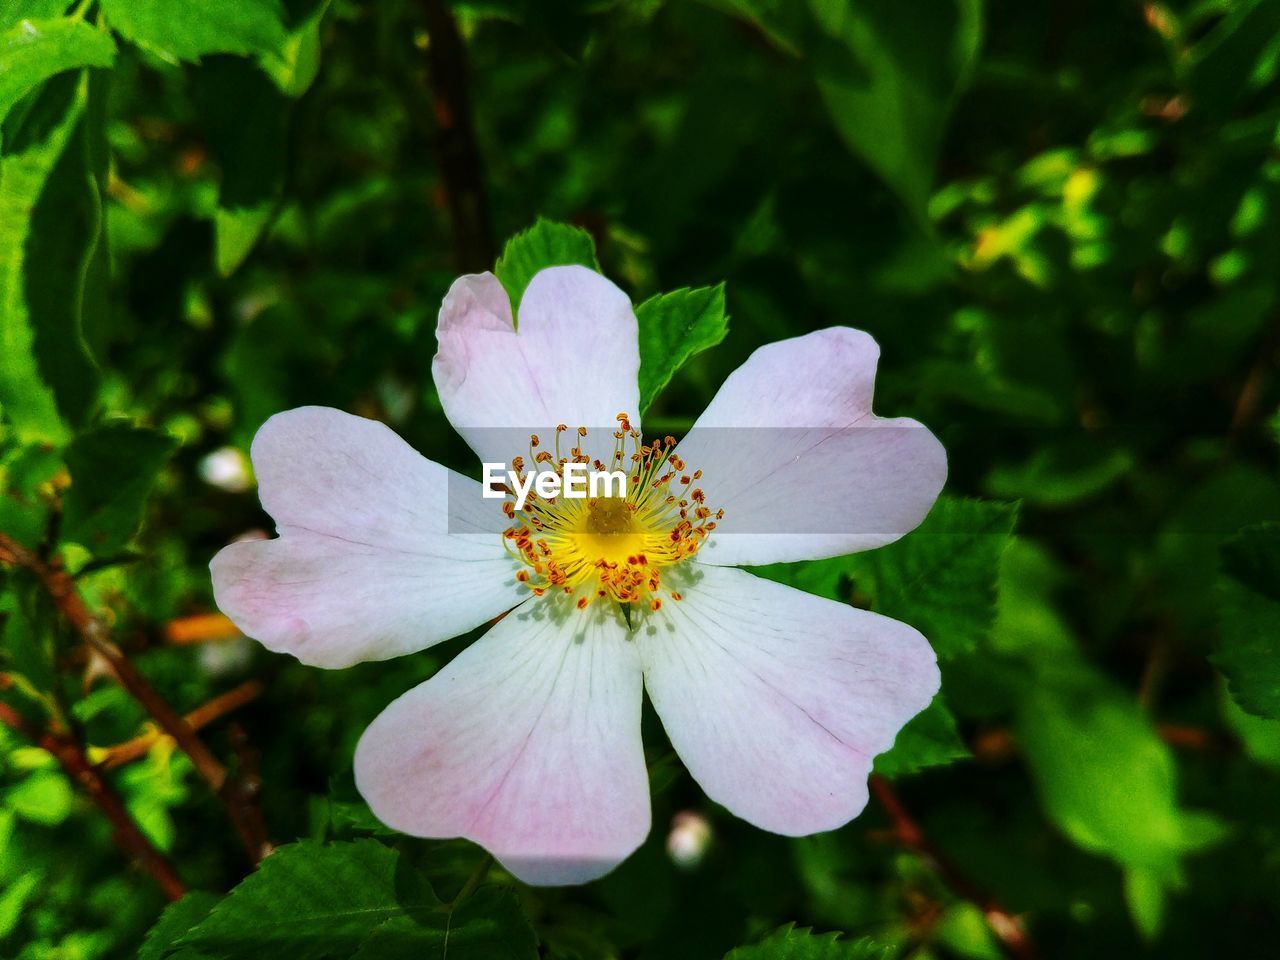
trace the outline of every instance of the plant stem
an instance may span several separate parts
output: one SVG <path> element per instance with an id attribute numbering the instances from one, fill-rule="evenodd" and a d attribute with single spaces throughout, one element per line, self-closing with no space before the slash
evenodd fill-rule
<path id="1" fill-rule="evenodd" d="M 494 264 L 495 249 L 483 185 L 483 166 L 476 137 L 468 84 L 465 47 L 452 14 L 443 0 L 423 0 L 422 9 L 428 33 L 427 64 L 433 95 L 433 110 L 439 133 L 438 148 L 441 180 L 453 228 L 456 267 L 464 273 L 489 270 Z"/>
<path id="2" fill-rule="evenodd" d="M 979 888 L 932 844 L 917 821 L 907 811 L 888 780 L 881 775 L 873 774 L 869 781 L 870 791 L 890 817 L 895 839 L 916 854 L 943 879 L 954 892 L 981 909 L 1003 952 L 1013 960 L 1033 960 L 1038 955 L 1021 921 Z"/>
<path id="3" fill-rule="evenodd" d="M 229 790 L 226 769 L 197 736 L 191 724 L 164 699 L 110 639 L 104 626 L 89 610 L 70 575 L 58 566 L 45 563 L 42 559 L 4 534 L 0 532 L 0 560 L 29 569 L 40 581 L 61 613 L 77 632 L 89 650 L 106 662 L 119 682 L 144 708 L 161 728 L 192 761 L 199 775 L 222 801 L 251 861 L 257 864 L 267 849 L 256 840 L 256 831 L 245 827 L 242 784 L 233 784 Z"/>
<path id="4" fill-rule="evenodd" d="M 0 702 L 0 722 L 53 756 L 72 780 L 84 789 L 112 825 L 114 839 L 118 847 L 151 875 L 167 899 L 174 902 L 186 894 L 186 887 L 173 866 L 140 830 L 115 789 L 88 760 L 81 744 L 71 736 L 33 730 L 14 709 L 7 704 Z"/>

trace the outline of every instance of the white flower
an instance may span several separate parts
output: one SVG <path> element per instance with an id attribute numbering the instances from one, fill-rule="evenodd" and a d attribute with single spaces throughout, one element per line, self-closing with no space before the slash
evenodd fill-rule
<path id="1" fill-rule="evenodd" d="M 730 376 L 679 448 L 662 445 L 634 461 L 639 361 L 636 320 L 629 299 L 604 277 L 582 267 L 555 267 L 534 276 L 520 304 L 518 332 L 504 287 L 490 274 L 462 277 L 442 306 L 433 371 L 446 416 L 484 462 L 505 462 L 552 448 L 560 423 L 566 446 L 608 441 L 608 450 L 582 452 L 605 460 L 620 443 L 630 470 L 652 470 L 637 490 L 665 484 L 650 500 L 542 502 L 508 522 L 476 483 L 420 456 L 383 424 L 322 407 L 301 408 L 270 418 L 251 448 L 263 506 L 278 523 L 279 539 L 226 546 L 211 563 L 217 604 L 246 634 L 307 664 L 335 668 L 417 652 L 511 611 L 435 676 L 392 703 L 364 733 L 355 755 L 356 784 L 380 820 L 419 837 L 467 837 L 489 849 L 516 877 L 538 884 L 578 883 L 602 876 L 637 848 L 650 830 L 649 790 L 640 732 L 643 687 L 685 765 L 710 798 L 763 829 L 794 836 L 838 828 L 865 808 L 870 763 L 939 689 L 937 663 L 924 637 L 905 624 L 756 577 L 733 565 L 826 558 L 889 543 L 919 524 L 946 479 L 946 455 L 932 434 L 914 421 L 876 419 L 871 404 L 878 348 L 862 331 L 836 327 L 761 348 Z"/>

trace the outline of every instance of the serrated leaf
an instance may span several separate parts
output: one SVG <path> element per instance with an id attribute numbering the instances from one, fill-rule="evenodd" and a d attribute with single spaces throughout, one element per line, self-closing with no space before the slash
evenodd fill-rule
<path id="1" fill-rule="evenodd" d="M 198 3 L 190 3 L 185 0 L 101 0 L 102 7 L 112 28 L 138 46 L 170 62 L 195 61 L 207 55 L 219 53 L 276 57 L 286 39 L 282 6 L 279 0 L 202 0 Z"/>
<path id="2" fill-rule="evenodd" d="M 977 56 L 981 38 L 981 0 L 929 0 L 922 4 L 905 5 L 891 0 L 864 0 L 855 4 L 809 0 L 817 32 L 806 39 L 806 57 L 835 127 L 848 146 L 900 195 L 909 208 L 921 216 L 932 186 L 936 160 L 952 103 L 967 79 Z"/>
<path id="3" fill-rule="evenodd" d="M 798 928 L 789 923 L 755 944 L 735 948 L 725 955 L 724 960 L 882 960 L 891 954 L 889 947 L 870 939 L 848 940 L 838 933 L 816 934 L 809 928 Z"/>
<path id="4" fill-rule="evenodd" d="M 874 763 L 874 771 L 892 779 L 909 775 L 924 769 L 947 764 L 971 756 L 957 732 L 954 716 L 938 696 L 930 706 L 910 720 L 898 734 L 893 747 L 887 752 L 876 757 Z"/>
<path id="5" fill-rule="evenodd" d="M 0 157 L 0 402 L 20 441 L 59 444 L 67 440 L 66 420 L 76 424 L 84 420 L 95 400 L 97 375 L 80 330 L 88 283 L 99 252 L 102 224 L 97 181 L 90 167 L 90 139 L 85 127 L 89 101 L 88 84 L 73 74 L 50 80 L 25 111 L 19 124 L 9 124 L 5 156 Z"/>
<path id="6" fill-rule="evenodd" d="M 494 272 L 511 299 L 513 314 L 518 324 L 518 309 L 525 290 L 534 275 L 546 267 L 577 264 L 599 271 L 593 239 L 587 231 L 570 225 L 539 218 L 533 226 L 508 240 L 495 266 Z"/>
<path id="7" fill-rule="evenodd" d="M 523 915 L 516 895 L 511 888 L 487 887 L 479 890 L 451 913 L 436 913 L 429 918 L 399 917 L 388 919 L 378 926 L 353 956 L 352 960 L 534 960 L 538 957 L 537 938 Z"/>
<path id="8" fill-rule="evenodd" d="M 725 312 L 724 284 L 713 287 L 686 288 L 653 297 L 641 304 L 636 311 L 638 324 L 641 362 L 639 375 L 640 409 L 641 414 L 682 366 L 695 355 L 721 342 L 728 332 L 728 318 Z"/>
<path id="9" fill-rule="evenodd" d="M 326 844 L 306 840 L 279 848 L 212 910 L 210 916 L 177 941 L 178 947 L 193 948 L 222 960 L 253 960 L 273 954 L 296 960 L 317 960 L 321 957 L 356 956 L 383 959 L 403 956 L 418 959 L 535 960 L 536 940 L 511 890 L 483 887 L 454 911 L 438 899 L 425 876 L 402 863 L 399 852 L 372 839 L 351 842 Z"/>
<path id="10" fill-rule="evenodd" d="M 67 70 L 88 67 L 109 67 L 114 61 L 115 45 L 109 34 L 79 20 L 58 18 L 45 20 L 22 19 L 0 35 L 0 123 L 4 120 L 18 100 L 48 79 Z"/>
<path id="11" fill-rule="evenodd" d="M 109 554 L 122 548 L 132 537 L 140 524 L 146 500 L 159 472 L 176 448 L 176 441 L 166 434 L 121 423 L 103 425 L 79 436 L 67 447 L 66 460 L 72 483 L 64 500 L 62 539 L 85 547 L 96 555 Z"/>
<path id="12" fill-rule="evenodd" d="M 1211 659 L 1226 677 L 1231 695 L 1244 710 L 1258 717 L 1280 720 L 1280 600 L 1280 524 L 1270 523 L 1246 529 L 1225 544 L 1222 549 L 1223 575 L 1219 584 L 1220 641 Z"/>
<path id="13" fill-rule="evenodd" d="M 197 960 L 201 956 L 193 951 L 182 951 L 177 954 L 169 952 L 177 940 L 206 918 L 221 899 L 220 895 L 203 891 L 191 891 L 179 901 L 169 904 L 149 931 L 138 953 L 136 960 L 180 960 Z"/>
<path id="14" fill-rule="evenodd" d="M 1146 932 L 1159 917 L 1158 898 L 1181 883 L 1181 857 L 1222 839 L 1225 827 L 1211 815 L 1181 809 L 1176 798 L 1176 768 L 1172 754 L 1134 700 L 1087 664 L 1080 661 L 1045 665 L 1018 711 L 1015 732 L 1048 818 L 1080 848 L 1110 858 L 1127 870 L 1136 884 L 1132 904 L 1135 922 Z"/>
<path id="15" fill-rule="evenodd" d="M 942 659 L 971 652 L 986 638 L 994 619 L 999 561 L 1009 541 L 1017 511 L 1016 505 L 943 496 L 916 531 L 881 549 L 850 557 L 847 563 L 860 589 L 868 577 L 873 585 L 876 611 L 904 621 L 921 630 Z"/>

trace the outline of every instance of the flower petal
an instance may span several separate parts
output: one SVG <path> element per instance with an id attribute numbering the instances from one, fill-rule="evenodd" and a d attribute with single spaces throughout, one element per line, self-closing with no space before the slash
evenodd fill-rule
<path id="1" fill-rule="evenodd" d="M 640 845 L 650 828 L 649 792 L 640 734 L 641 676 L 637 654 L 615 612 L 600 606 L 582 614 L 550 597 L 515 610 L 435 676 L 392 703 L 363 734 L 354 757 L 357 786 L 379 819 L 402 832 L 425 837 L 466 837 L 484 846 L 514 875 L 531 884 L 578 884 L 604 875 Z"/>
<path id="2" fill-rule="evenodd" d="M 702 486 L 709 505 L 726 509 L 716 531 L 698 555 L 700 562 L 724 565 L 758 564 L 830 557 L 877 547 L 897 539 L 918 525 L 937 498 L 948 472 L 945 451 L 931 432 L 914 420 L 876 418 L 870 411 L 879 348 L 868 334 L 847 328 L 832 328 L 761 347 L 728 378 L 678 449 L 689 467 L 703 470 Z"/>
<path id="3" fill-rule="evenodd" d="M 679 756 L 710 798 L 762 829 L 795 836 L 835 829 L 859 814 L 867 802 L 867 778 L 875 755 L 890 748 L 900 727 L 930 703 L 941 682 L 933 651 L 919 633 L 905 624 L 731 569 L 696 567 L 682 601 L 667 603 L 636 632 L 648 693 Z"/>
<path id="4" fill-rule="evenodd" d="M 638 426 L 638 382 L 639 360 L 637 323 L 628 297 L 606 278 L 580 265 L 545 268 L 531 279 L 520 304 L 518 332 L 513 326 L 509 301 L 499 281 L 490 273 L 462 277 L 453 284 L 441 308 L 437 331 L 439 349 L 433 361 L 433 376 L 447 417 L 483 462 L 506 462 L 527 449 L 530 432 L 549 438 L 558 422 L 602 433 L 604 458 L 613 448 L 607 432 L 616 429 L 616 414 L 627 411 Z"/>
<path id="5" fill-rule="evenodd" d="M 481 537 L 451 532 L 451 528 L 468 529 L 462 517 L 450 517 L 451 504 L 463 503 L 465 510 L 482 503 L 478 484 L 422 457 L 385 425 L 326 407 L 305 407 L 272 416 L 257 433 L 251 451 L 263 505 L 277 523 L 280 539 L 234 543 L 220 551 L 210 563 L 217 606 L 244 632 L 274 651 L 289 653 L 311 666 L 338 667 L 414 652 L 468 630 L 521 602 L 528 595 L 515 580 L 516 567 L 496 535 Z"/>

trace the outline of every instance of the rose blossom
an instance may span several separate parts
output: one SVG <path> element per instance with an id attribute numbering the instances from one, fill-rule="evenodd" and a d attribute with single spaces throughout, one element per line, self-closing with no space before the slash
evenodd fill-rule
<path id="1" fill-rule="evenodd" d="M 946 477 L 946 454 L 931 433 L 913 420 L 881 420 L 870 413 L 878 347 L 865 332 L 834 327 L 760 348 L 729 377 L 683 442 L 640 440 L 637 321 L 626 294 L 592 270 L 566 265 L 534 276 L 519 305 L 517 330 L 503 285 L 490 273 L 459 278 L 442 304 L 433 373 L 446 416 L 483 461 L 511 463 L 519 470 L 571 460 L 622 465 L 634 478 L 626 498 L 538 500 L 503 517 L 474 481 L 422 457 L 383 424 L 319 406 L 286 411 L 265 422 L 251 446 L 263 507 L 277 522 L 279 538 L 224 547 L 211 564 L 217 604 L 246 634 L 309 665 L 337 668 L 414 653 L 507 614 L 437 674 L 390 704 L 363 734 L 355 754 L 356 785 L 380 820 L 410 835 L 469 838 L 485 847 L 516 877 L 535 884 L 579 883 L 604 875 L 639 846 L 650 830 L 649 789 L 640 731 L 643 688 L 685 765 L 710 798 L 762 829 L 793 836 L 837 829 L 864 809 L 871 762 L 939 689 L 935 654 L 917 630 L 891 619 L 760 578 L 735 566 L 825 558 L 882 545 L 913 529 L 930 509 Z"/>

